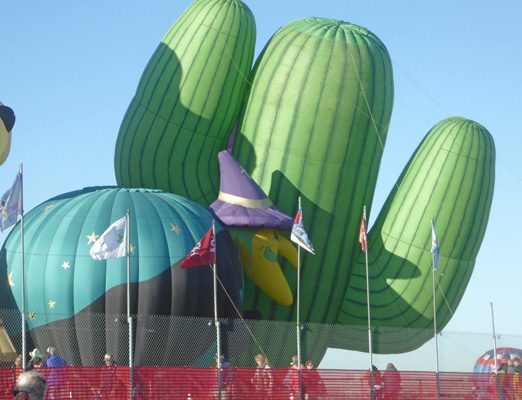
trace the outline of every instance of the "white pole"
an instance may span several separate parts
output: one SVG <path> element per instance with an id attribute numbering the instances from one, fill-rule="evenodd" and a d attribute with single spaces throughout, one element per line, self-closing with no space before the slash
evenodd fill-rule
<path id="1" fill-rule="evenodd" d="M 221 353 L 220 324 L 218 320 L 217 297 L 217 242 L 216 245 L 216 260 L 213 265 L 213 280 L 214 302 L 214 312 L 216 332 L 217 359 L 218 377 L 218 384 L 219 400 L 223 399 L 222 398 L 221 365 Z M 212 231 L 214 239 L 216 241 L 215 230 L 215 222 L 213 219 L 212 224 Z"/>
<path id="2" fill-rule="evenodd" d="M 500 400 L 500 390 L 499 379 L 497 361 L 497 349 L 496 338 L 494 320 L 493 304 L 491 301 L 490 306 L 491 304 L 492 325 L 493 334 L 494 356 L 494 372 L 496 376 L 496 384 L 497 400 Z"/>
<path id="3" fill-rule="evenodd" d="M 133 398 L 133 335 L 131 311 L 130 302 L 131 301 L 130 296 L 130 212 L 131 211 L 127 210 L 126 217 L 126 244 L 127 266 L 127 319 L 129 327 L 129 379 L 130 383 L 129 394 L 129 398 L 132 400 Z"/>
<path id="4" fill-rule="evenodd" d="M 24 248 L 24 228 L 23 217 L 24 213 L 23 206 L 23 166 L 21 163 L 19 167 L 20 179 L 20 196 L 21 218 L 21 280 L 22 302 L 22 366 L 24 372 L 26 369 L 26 340 L 25 317 L 25 271 Z"/>
<path id="5" fill-rule="evenodd" d="M 369 276 L 368 255 L 368 248 L 366 248 L 365 253 L 366 282 L 367 298 L 367 308 L 368 330 L 369 349 L 370 373 L 371 397 L 372 400 L 374 399 L 374 394 L 373 385 L 374 387 L 373 378 L 373 361 L 372 338 L 371 322 L 370 303 Z M 363 208 L 363 217 L 365 228 L 365 232 L 367 231 L 366 226 L 366 205 Z"/>
<path id="6" fill-rule="evenodd" d="M 298 257 L 297 280 L 297 321 L 296 325 L 297 345 L 297 360 L 298 364 L 299 384 L 299 399 L 301 399 L 301 355 L 300 332 L 300 273 L 301 269 L 300 260 L 300 247 L 302 246 L 298 246 Z M 301 198 L 299 195 L 298 202 L 298 210 L 302 209 L 301 208 Z"/>
<path id="7" fill-rule="evenodd" d="M 439 370 L 438 355 L 438 346 L 437 329 L 436 314 L 437 316 L 436 299 L 436 289 L 435 268 L 434 259 L 435 255 L 433 255 L 433 266 L 432 270 L 433 282 L 433 294 L 434 316 L 434 328 L 435 350 L 435 361 L 436 371 L 437 393 L 437 399 L 440 400 Z"/>

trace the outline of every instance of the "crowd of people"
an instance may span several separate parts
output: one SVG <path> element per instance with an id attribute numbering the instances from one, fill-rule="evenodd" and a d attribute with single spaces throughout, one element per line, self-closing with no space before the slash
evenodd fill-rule
<path id="1" fill-rule="evenodd" d="M 372 372 L 368 371 L 366 374 L 364 379 L 369 387 L 373 384 L 373 391 L 374 399 L 379 400 L 385 400 L 398 399 L 402 389 L 401 384 L 401 378 L 400 374 L 393 363 L 388 363 L 386 369 L 381 373 L 376 366 L 372 366 Z"/>
<path id="2" fill-rule="evenodd" d="M 61 399 L 70 397 L 70 393 L 67 392 L 67 371 L 63 368 L 69 365 L 65 360 L 57 355 L 56 347 L 49 347 L 46 351 L 46 358 L 38 348 L 28 353 L 30 358 L 26 365 L 25 373 L 22 368 L 22 357 L 20 354 L 14 362 L 13 375 L 13 382 L 17 382 L 12 390 L 14 398 L 19 399 L 43 399 L 47 392 L 49 400 Z M 103 360 L 105 365 L 101 372 L 99 387 L 91 387 L 92 398 L 97 399 L 117 399 L 122 390 L 119 386 L 119 382 L 116 369 L 116 363 L 112 354 L 106 353 Z M 10 390 L 8 387 L 3 390 Z M 82 377 L 77 377 L 79 381 Z"/>
<path id="3" fill-rule="evenodd" d="M 57 354 L 55 347 L 49 347 L 46 352 L 47 358 L 37 347 L 29 353 L 30 359 L 27 364 L 25 373 L 21 371 L 22 359 L 20 355 L 16 360 L 15 366 L 19 371 L 17 375 L 16 383 L 12 391 L 15 399 L 27 399 L 31 400 L 44 399 L 47 392 L 49 399 L 67 398 L 69 394 L 61 392 L 67 387 L 65 370 L 61 367 L 65 367 L 69 364 Z M 288 399 L 295 400 L 301 399 L 314 400 L 326 399 L 328 395 L 326 387 L 319 372 L 315 369 L 312 361 L 308 360 L 303 364 L 299 364 L 298 357 L 293 356 L 289 368 L 282 382 L 277 381 L 277 385 L 283 384 L 288 393 Z M 368 371 L 363 380 L 369 385 L 373 385 L 374 400 L 390 400 L 397 399 L 401 389 L 401 379 L 400 374 L 391 362 L 382 373 L 373 365 L 372 372 Z M 117 376 L 116 363 L 112 354 L 106 353 L 103 360 L 105 366 L 102 370 L 98 387 L 91 388 L 93 399 L 116 399 L 122 391 Z M 265 354 L 257 354 L 254 358 L 257 367 L 250 379 L 250 386 L 265 398 L 270 398 L 275 388 L 276 380 L 272 371 L 272 366 Z M 228 400 L 236 398 L 240 383 L 236 370 L 222 353 L 218 364 L 218 357 L 216 353 L 215 366 L 220 365 L 221 369 L 220 375 L 222 391 L 222 400 Z M 522 372 L 522 366 L 517 358 L 511 372 Z M 509 373 L 507 364 L 500 367 L 500 373 Z M 43 373 L 43 368 L 48 369 Z"/>

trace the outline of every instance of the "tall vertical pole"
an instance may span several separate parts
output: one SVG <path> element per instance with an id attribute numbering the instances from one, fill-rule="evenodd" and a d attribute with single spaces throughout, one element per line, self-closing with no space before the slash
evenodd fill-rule
<path id="1" fill-rule="evenodd" d="M 368 330 L 369 351 L 370 373 L 371 399 L 374 400 L 374 393 L 373 370 L 373 360 L 372 337 L 370 303 L 369 277 L 368 253 L 368 249 L 366 247 L 365 254 L 366 282 L 367 298 L 367 308 Z M 363 220 L 365 232 L 367 231 L 366 226 L 366 205 L 363 208 Z"/>
<path id="2" fill-rule="evenodd" d="M 132 400 L 133 398 L 133 327 L 131 314 L 130 297 L 130 212 L 128 208 L 126 215 L 126 244 L 127 266 L 127 319 L 129 327 L 129 380 L 130 384 L 129 393 L 129 398 Z"/>
<path id="3" fill-rule="evenodd" d="M 492 325 L 493 336 L 494 362 L 494 372 L 496 376 L 496 386 L 497 400 L 500 400 L 500 385 L 498 372 L 497 357 L 497 350 L 496 337 L 494 321 L 493 303 L 491 301 L 490 306 L 491 304 Z"/>
<path id="4" fill-rule="evenodd" d="M 22 302 L 22 363 L 23 371 L 27 370 L 26 369 L 26 340 L 25 317 L 25 269 L 24 246 L 24 222 L 23 217 L 24 213 L 23 206 L 23 166 L 21 163 L 19 167 L 20 181 L 20 190 L 21 224 L 21 280 Z"/>
<path id="5" fill-rule="evenodd" d="M 299 395 L 298 399 L 301 400 L 301 356 L 300 331 L 300 273 L 301 269 L 300 260 L 300 247 L 302 246 L 298 246 L 298 257 L 297 280 L 297 315 L 296 326 L 297 348 L 298 375 L 299 377 Z M 302 209 L 301 208 L 301 198 L 299 195 L 298 202 L 298 210 Z"/>
<path id="6" fill-rule="evenodd" d="M 218 384 L 219 400 L 223 399 L 222 398 L 222 390 L 221 367 L 221 348 L 220 327 L 220 323 L 218 319 L 217 298 L 217 245 L 215 246 L 216 252 L 216 259 L 213 265 L 213 281 L 214 303 L 214 312 L 216 332 L 217 359 L 218 377 Z M 215 222 L 213 219 L 212 224 L 212 232 L 214 240 L 216 240 L 215 231 Z"/>
<path id="7" fill-rule="evenodd" d="M 435 351 L 435 359 L 436 373 L 437 395 L 437 399 L 440 400 L 440 389 L 439 374 L 438 351 L 437 325 L 436 318 L 437 313 L 436 302 L 436 290 L 435 267 L 435 261 L 434 259 L 435 255 L 433 255 L 433 266 L 432 270 L 433 282 L 433 295 L 434 317 L 434 329 Z"/>

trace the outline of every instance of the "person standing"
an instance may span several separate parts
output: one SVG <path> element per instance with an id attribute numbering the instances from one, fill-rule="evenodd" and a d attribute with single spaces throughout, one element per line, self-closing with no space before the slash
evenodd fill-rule
<path id="1" fill-rule="evenodd" d="M 31 358 L 29 362 L 27 364 L 26 369 L 27 371 L 31 370 L 35 368 L 40 368 L 44 366 L 43 359 L 43 355 L 39 349 L 35 348 L 32 352 L 28 353 Z"/>
<path id="2" fill-rule="evenodd" d="M 235 377 L 235 370 L 233 369 L 231 364 L 225 356 L 222 353 L 220 357 L 221 365 L 221 374 L 222 396 L 223 400 L 227 400 L 233 398 L 234 385 Z M 216 363 L 217 367 L 217 353 L 215 357 Z"/>
<path id="3" fill-rule="evenodd" d="M 373 391 L 374 399 L 378 400 L 382 399 L 382 376 L 380 372 L 377 367 L 373 364 L 371 372 L 369 369 L 365 374 L 364 379 L 367 383 L 370 388 L 372 380 L 372 374 L 373 376 Z"/>
<path id="4" fill-rule="evenodd" d="M 298 365 L 297 356 L 293 356 L 290 364 L 290 368 L 284 379 L 283 383 L 287 388 L 289 390 L 290 398 L 299 399 L 299 370 Z"/>
<path id="5" fill-rule="evenodd" d="M 19 376 L 17 381 L 12 391 L 13 395 L 13 399 L 22 400 L 44 400 L 46 395 L 47 389 L 47 383 L 45 377 L 41 374 L 34 370 L 24 372 Z"/>
<path id="6" fill-rule="evenodd" d="M 121 388 L 119 388 L 119 382 L 117 374 L 117 364 L 112 354 L 107 352 L 104 356 L 104 362 L 105 366 L 102 367 L 101 376 L 100 389 L 98 393 L 101 399 L 114 399 L 118 398 L 121 394 Z"/>
<path id="7" fill-rule="evenodd" d="M 393 363 L 388 363 L 386 369 L 382 374 L 383 394 L 383 400 L 397 399 L 401 390 L 401 379 L 400 374 L 397 370 Z"/>
<path id="8" fill-rule="evenodd" d="M 255 360 L 258 365 L 254 376 L 251 380 L 251 384 L 252 383 L 256 392 L 260 393 L 266 398 L 272 394 L 272 389 L 273 381 L 272 374 L 270 370 L 270 366 L 265 362 L 265 357 L 261 354 L 255 355 Z"/>
<path id="9" fill-rule="evenodd" d="M 327 397 L 326 387 L 320 376 L 319 372 L 315 369 L 312 361 L 308 359 L 305 363 L 305 369 L 302 375 L 302 380 L 303 392 L 308 400 L 318 400 Z"/>
<path id="10" fill-rule="evenodd" d="M 56 348 L 52 347 L 48 347 L 46 352 L 48 357 L 46 362 L 46 366 L 51 369 L 48 376 L 48 382 L 49 398 L 55 400 L 53 399 L 58 399 L 65 398 L 65 393 L 67 392 L 65 387 L 66 381 L 66 371 L 63 367 L 68 366 L 67 362 L 60 357 L 56 355 Z"/>

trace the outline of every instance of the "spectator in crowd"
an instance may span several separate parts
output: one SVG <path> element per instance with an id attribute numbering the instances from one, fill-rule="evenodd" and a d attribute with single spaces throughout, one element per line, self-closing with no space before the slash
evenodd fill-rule
<path id="1" fill-rule="evenodd" d="M 364 379 L 370 388 L 371 387 L 372 375 L 373 377 L 373 395 L 374 399 L 379 400 L 383 399 L 382 398 L 382 377 L 380 372 L 377 367 L 373 364 L 372 369 L 371 373 L 369 370 L 365 373 Z"/>
<path id="2" fill-rule="evenodd" d="M 302 374 L 302 381 L 303 391 L 305 395 L 307 400 L 319 400 L 327 397 L 326 387 L 320 376 L 319 372 L 315 369 L 312 361 L 308 359 L 305 363 L 305 369 Z"/>
<path id="3" fill-rule="evenodd" d="M 513 359 L 514 369 L 514 374 L 522 374 L 522 366 L 520 358 L 516 357 Z"/>
<path id="4" fill-rule="evenodd" d="M 273 383 L 273 379 L 269 364 L 267 364 L 265 356 L 261 354 L 258 354 L 254 357 L 257 364 L 257 368 L 253 378 L 251 380 L 255 390 L 263 396 L 271 396 L 272 392 Z"/>
<path id="5" fill-rule="evenodd" d="M 502 363 L 499 368 L 498 374 L 499 384 L 499 396 L 500 400 L 509 400 L 511 391 L 511 378 L 508 374 L 508 363 Z"/>
<path id="6" fill-rule="evenodd" d="M 22 366 L 22 355 L 18 355 L 14 362 L 14 367 L 17 368 L 21 368 Z"/>
<path id="7" fill-rule="evenodd" d="M 507 363 L 508 364 L 507 371 L 508 374 L 513 374 L 515 373 L 514 368 L 515 370 L 514 361 L 513 359 L 509 359 Z"/>
<path id="8" fill-rule="evenodd" d="M 398 399 L 401 388 L 401 379 L 400 374 L 395 367 L 393 363 L 388 363 L 386 369 L 382 374 L 383 396 L 383 400 Z"/>
<path id="9" fill-rule="evenodd" d="M 221 372 L 222 397 L 225 400 L 229 399 L 233 397 L 233 391 L 235 376 L 235 371 L 231 368 L 232 366 L 230 362 L 227 359 L 224 354 L 220 354 Z M 217 359 L 218 355 L 216 353 L 215 357 L 216 363 L 217 367 Z"/>
<path id="10" fill-rule="evenodd" d="M 46 395 L 47 389 L 47 383 L 45 377 L 35 370 L 30 370 L 32 371 L 27 371 L 21 374 L 20 375 L 12 391 L 13 393 L 13 399 L 22 400 L 44 400 Z"/>
<path id="11" fill-rule="evenodd" d="M 123 390 L 119 387 L 119 382 L 117 373 L 116 362 L 113 355 L 110 353 L 106 353 L 104 356 L 104 362 L 105 366 L 102 367 L 100 383 L 100 389 L 98 392 L 100 399 L 115 399 L 122 394 Z"/>
<path id="12" fill-rule="evenodd" d="M 49 398 L 54 400 L 55 399 L 61 399 L 66 397 L 65 394 L 67 391 L 65 386 L 66 384 L 66 371 L 63 367 L 68 366 L 67 362 L 60 357 L 56 355 L 56 348 L 52 347 L 48 347 L 46 352 L 48 357 L 46 362 L 46 366 L 51 369 L 48 376 L 48 382 Z"/>
<path id="13" fill-rule="evenodd" d="M 289 370 L 284 379 L 283 383 L 289 392 L 290 398 L 299 399 L 299 370 L 297 356 L 293 356 L 289 368 Z"/>
<path id="14" fill-rule="evenodd" d="M 520 358 L 517 357 L 513 359 L 514 365 L 514 372 L 515 376 L 513 378 L 513 390 L 515 397 L 516 400 L 522 400 L 522 365 L 520 361 Z"/>
<path id="15" fill-rule="evenodd" d="M 27 362 L 26 369 L 27 371 L 31 370 L 35 368 L 40 368 L 44 366 L 43 358 L 43 354 L 41 352 L 38 348 L 35 348 L 32 352 L 28 353 L 31 358 L 28 363 Z"/>

